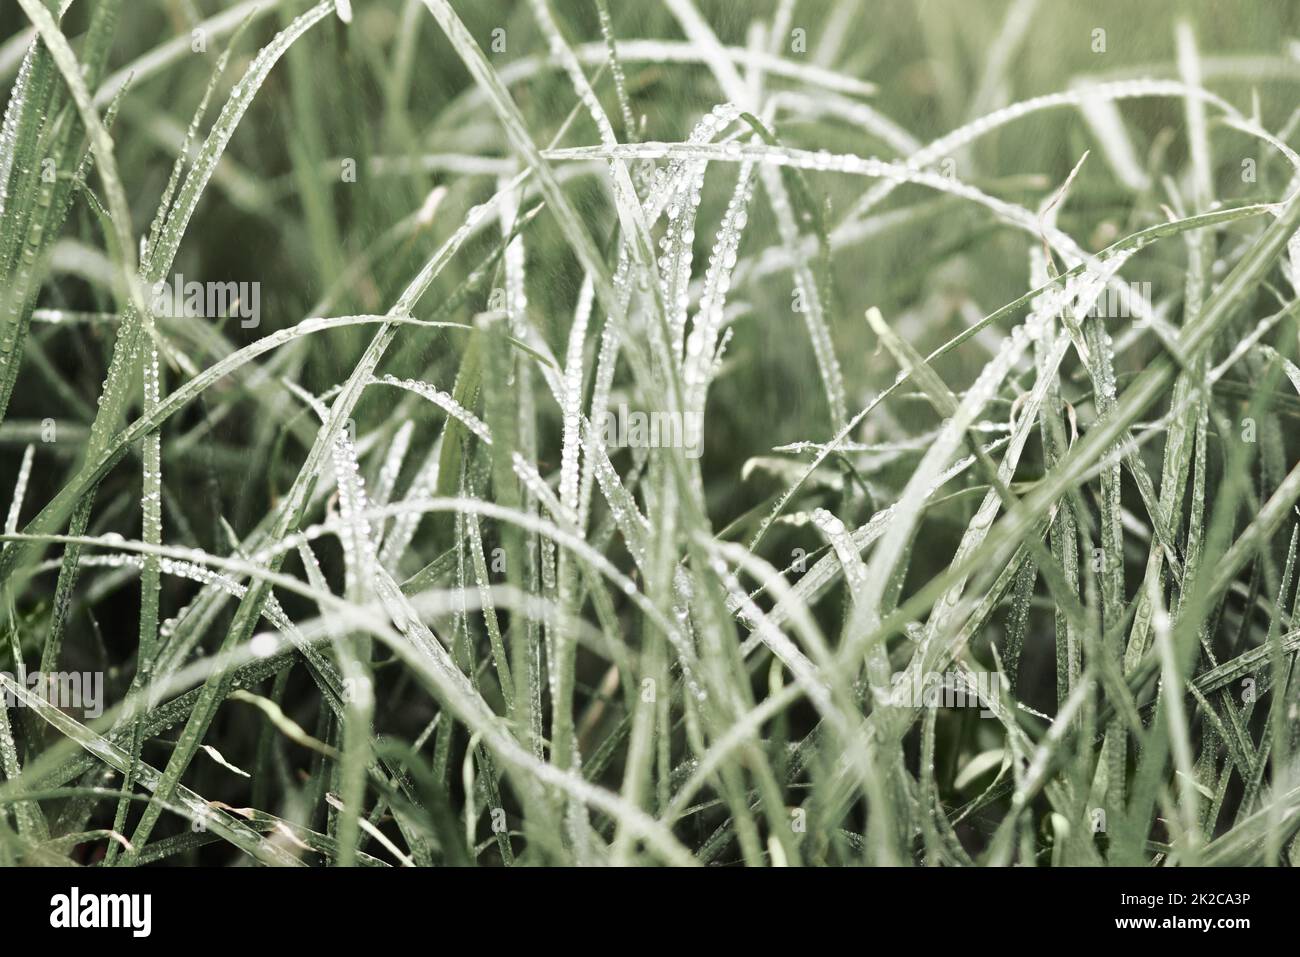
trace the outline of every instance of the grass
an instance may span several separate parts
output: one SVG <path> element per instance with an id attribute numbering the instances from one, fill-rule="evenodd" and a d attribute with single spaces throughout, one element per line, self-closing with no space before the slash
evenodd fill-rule
<path id="1" fill-rule="evenodd" d="M 0 860 L 7 864 L 377 866 L 592 864 L 903 865 L 1286 865 L 1300 862 L 1296 712 L 1299 368 L 1300 213 L 1293 13 L 1100 4 L 1066 12 L 1041 3 L 667 0 L 641 5 L 382 0 L 240 3 L 23 0 L 0 16 L 0 81 L 8 90 L 0 153 L 0 487 L 9 488 L 0 570 Z M 207 283 L 258 283 L 260 314 L 168 315 L 153 292 L 178 276 Z M 33 672 L 103 675 L 102 713 L 51 699 L 24 681 Z M 630 410 L 661 424 L 702 423 L 702 443 L 607 428 Z"/>

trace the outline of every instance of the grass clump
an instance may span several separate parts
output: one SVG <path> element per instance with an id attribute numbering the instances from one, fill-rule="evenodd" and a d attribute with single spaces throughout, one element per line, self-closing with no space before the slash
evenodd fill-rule
<path id="1" fill-rule="evenodd" d="M 409 866 L 553 864 L 1280 865 L 1300 856 L 1296 724 L 1297 462 L 1300 175 L 1285 8 L 1225 23 L 1114 3 L 1051 15 L 1039 5 L 896 4 L 861 50 L 844 42 L 868 6 L 851 0 L 616 5 L 385 0 L 236 4 L 19 1 L 0 52 L 8 99 L 0 142 L 0 481 L 12 489 L 0 554 L 0 860 L 9 863 Z M 61 701 L 71 675 L 98 700 Z M 176 310 L 190 278 L 206 308 Z"/>

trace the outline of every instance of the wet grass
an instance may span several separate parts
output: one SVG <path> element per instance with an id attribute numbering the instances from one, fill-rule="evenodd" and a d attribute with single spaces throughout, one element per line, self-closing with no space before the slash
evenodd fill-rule
<path id="1" fill-rule="evenodd" d="M 1295 863 L 1300 801 L 1296 764 L 1296 466 L 1298 242 L 1294 18 L 1285 8 L 1184 20 L 1172 4 L 1053 13 L 1042 3 L 696 2 L 636 5 L 383 0 L 239 3 L 18 0 L 0 56 L 8 103 L 0 139 L 0 475 L 13 490 L 0 553 L 0 859 L 7 863 L 365 865 L 667 864 L 1166 865 Z M 102 673 L 102 715 L 47 698 L 24 675 Z M 207 284 L 201 315 L 164 308 L 183 279 Z"/>

